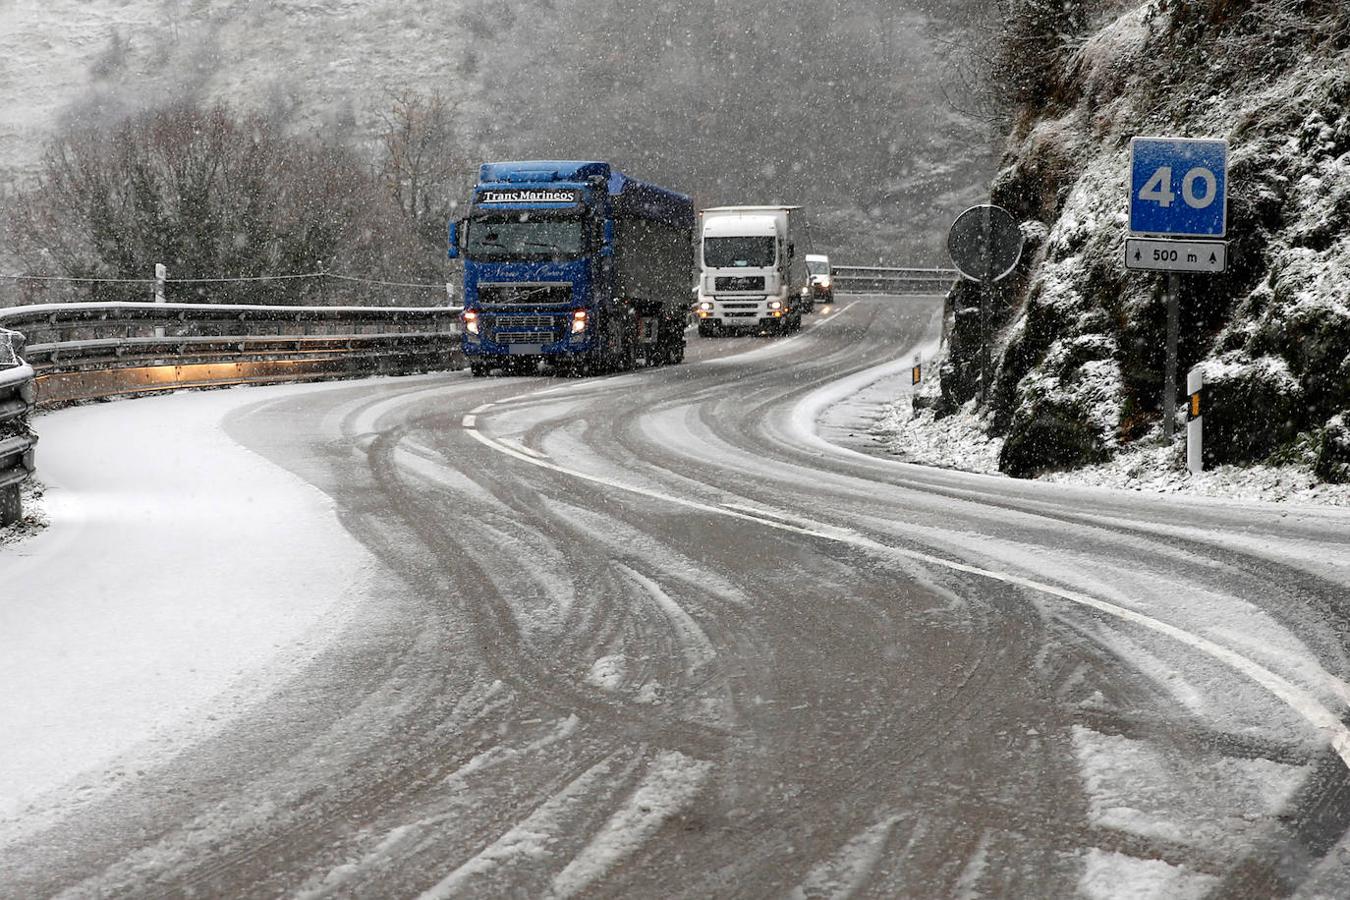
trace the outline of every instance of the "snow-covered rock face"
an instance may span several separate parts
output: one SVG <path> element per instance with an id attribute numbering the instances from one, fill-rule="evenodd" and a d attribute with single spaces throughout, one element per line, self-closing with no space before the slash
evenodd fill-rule
<path id="1" fill-rule="evenodd" d="M 1149 134 L 1228 138 L 1232 146 L 1229 221 L 1232 263 L 1228 275 L 1185 277 L 1181 297 L 1180 373 L 1204 362 L 1207 374 L 1206 446 L 1212 462 L 1253 463 L 1276 453 L 1312 455 L 1332 419 L 1350 409 L 1350 83 L 1350 7 L 1327 6 L 1317 12 L 1337 25 L 1273 15 L 1268 1 L 1137 3 L 1082 42 L 1044 104 L 1019 110 L 993 198 L 1039 228 L 1049 228 L 1005 302 L 995 354 L 997 368 L 988 421 L 1006 440 L 1000 468 L 1016 475 L 1100 461 L 1152 433 L 1160 420 L 1166 319 L 1157 276 L 1123 271 L 1129 139 Z M 956 340 L 945 372 L 962 372 L 971 342 Z M 948 411 L 975 395 L 970 380 L 949 398 Z"/>

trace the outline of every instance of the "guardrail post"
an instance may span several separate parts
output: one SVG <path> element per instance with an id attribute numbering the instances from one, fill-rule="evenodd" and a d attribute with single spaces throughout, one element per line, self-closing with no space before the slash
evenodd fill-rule
<path id="1" fill-rule="evenodd" d="M 36 388 L 33 370 L 19 356 L 24 344 L 22 335 L 0 328 L 0 527 L 13 524 L 22 518 L 20 485 L 33 472 L 35 439 L 28 427 L 28 416 L 36 400 Z"/>
<path id="2" fill-rule="evenodd" d="M 22 516 L 22 509 L 19 485 L 15 484 L 0 488 L 0 527 L 11 525 L 21 520 Z"/>

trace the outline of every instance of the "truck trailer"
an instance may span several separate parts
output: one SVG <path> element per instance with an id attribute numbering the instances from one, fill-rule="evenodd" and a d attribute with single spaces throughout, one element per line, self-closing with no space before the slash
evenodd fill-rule
<path id="1" fill-rule="evenodd" d="M 784 206 L 715 207 L 701 211 L 701 271 L 696 309 L 699 335 L 711 336 L 730 331 L 768 331 L 780 334 L 800 329 L 802 314 L 810 301 L 809 280 L 803 256 L 797 253 L 795 216 L 800 207 Z"/>
<path id="2" fill-rule="evenodd" d="M 466 218 L 449 224 L 449 257 L 464 259 L 462 348 L 473 374 L 534 371 L 542 361 L 576 373 L 602 373 L 683 361 L 689 277 L 694 270 L 693 243 L 696 214 L 689 197 L 626 176 L 602 161 L 525 161 L 484 164 Z"/>

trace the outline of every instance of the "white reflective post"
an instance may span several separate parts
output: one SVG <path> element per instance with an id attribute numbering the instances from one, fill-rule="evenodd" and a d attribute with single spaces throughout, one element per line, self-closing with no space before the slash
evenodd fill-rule
<path id="1" fill-rule="evenodd" d="M 1202 403 L 1203 372 L 1198 366 L 1188 372 L 1187 387 L 1188 394 L 1187 417 L 1187 468 L 1193 474 L 1200 474 L 1203 470 L 1202 421 L 1203 408 Z"/>
<path id="2" fill-rule="evenodd" d="M 165 265 L 157 263 L 155 267 L 154 302 L 158 304 L 166 303 L 165 288 L 165 284 L 167 277 L 167 269 Z M 157 326 L 154 331 L 155 338 L 163 338 L 165 335 L 165 330 L 163 326 Z"/>
<path id="3" fill-rule="evenodd" d="M 916 386 L 920 384 L 922 380 L 922 361 L 920 353 L 915 355 L 912 371 L 912 385 Z"/>

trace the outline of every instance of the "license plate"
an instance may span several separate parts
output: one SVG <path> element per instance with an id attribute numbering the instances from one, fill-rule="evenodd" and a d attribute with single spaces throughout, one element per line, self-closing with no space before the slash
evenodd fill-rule
<path id="1" fill-rule="evenodd" d="M 512 355 L 541 355 L 543 348 L 543 344 L 510 344 L 508 352 Z"/>

